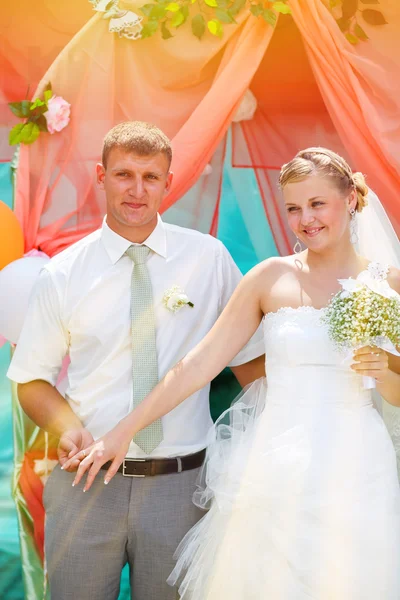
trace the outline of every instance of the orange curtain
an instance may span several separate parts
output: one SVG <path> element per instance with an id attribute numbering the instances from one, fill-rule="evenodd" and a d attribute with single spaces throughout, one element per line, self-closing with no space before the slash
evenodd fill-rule
<path id="1" fill-rule="evenodd" d="M 292 14 L 304 41 L 312 68 L 321 93 L 333 122 L 350 157 L 353 166 L 367 174 L 369 184 L 380 197 L 392 218 L 393 223 L 400 234 L 400 156 L 399 152 L 400 134 L 400 12 L 398 3 L 391 0 L 382 0 L 372 8 L 380 10 L 387 21 L 386 25 L 377 26 L 367 25 L 359 15 L 360 23 L 369 37 L 368 41 L 353 45 L 347 41 L 328 9 L 321 0 L 290 0 Z M 367 8 L 367 4 L 360 4 L 360 8 Z"/>
<path id="2" fill-rule="evenodd" d="M 115 124 L 124 120 L 140 119 L 156 123 L 172 138 L 174 151 L 174 187 L 161 210 L 166 210 L 188 190 L 199 177 L 224 136 L 234 113 L 264 54 L 273 30 L 262 20 L 243 14 L 238 25 L 227 26 L 223 40 L 207 35 L 200 43 L 191 32 L 189 23 L 183 26 L 174 38 L 164 42 L 160 36 L 138 41 L 120 39 L 109 32 L 107 21 L 97 14 L 81 30 L 63 50 L 43 78 L 37 93 L 50 80 L 55 93 L 64 97 L 72 105 L 71 122 L 60 134 L 41 136 L 35 144 L 21 148 L 16 190 L 16 211 L 23 227 L 27 251 L 39 246 L 50 256 L 100 225 L 105 209 L 103 196 L 94 186 L 94 167 L 100 156 L 103 135 Z M 129 5 L 133 11 L 143 0 L 136 0 Z"/>
<path id="3" fill-rule="evenodd" d="M 105 210 L 104 198 L 94 185 L 94 167 L 99 158 L 103 136 L 113 125 L 123 120 L 140 119 L 156 123 L 173 139 L 175 183 L 161 210 L 169 210 L 197 182 L 214 152 L 221 144 L 243 94 L 251 84 L 261 106 L 252 125 L 239 125 L 243 153 L 250 166 L 255 167 L 261 194 L 280 251 L 285 254 L 292 245 L 275 194 L 277 169 L 303 145 L 319 143 L 333 147 L 348 156 L 353 167 L 367 173 L 370 186 L 377 192 L 393 219 L 395 227 L 400 228 L 400 159 L 397 149 L 400 121 L 399 35 L 400 16 L 389 0 L 381 0 L 379 7 L 389 24 L 375 28 L 362 23 L 370 39 L 353 47 L 344 36 L 323 0 L 290 0 L 294 20 L 280 16 L 280 22 L 291 23 L 294 44 L 307 62 L 300 71 L 302 81 L 296 83 L 298 60 L 293 60 L 290 35 L 279 49 L 286 61 L 277 61 L 282 70 L 268 68 L 269 53 L 276 41 L 285 37 L 279 25 L 275 32 L 262 19 L 243 13 L 237 25 L 226 26 L 222 41 L 207 34 L 200 43 L 192 34 L 186 23 L 172 39 L 165 41 L 159 36 L 137 41 L 119 39 L 108 31 L 108 22 L 98 14 L 88 21 L 63 50 L 42 79 L 38 93 L 50 79 L 56 92 L 72 104 L 71 124 L 59 134 L 41 136 L 33 146 L 22 148 L 16 188 L 16 211 L 23 227 L 27 251 L 38 246 L 51 256 L 99 226 Z M 215 230 L 218 198 L 211 209 L 210 228 Z M 143 0 L 131 0 L 125 3 L 136 13 Z M 215 181 L 220 181 L 222 165 L 220 160 Z M 285 98 L 278 110 L 279 98 Z"/>
<path id="4" fill-rule="evenodd" d="M 233 126 L 233 149 L 232 162 L 235 167 L 250 168 L 254 169 L 262 202 L 277 250 L 282 256 L 291 253 L 296 240 L 288 227 L 283 203 L 279 192 L 278 179 L 281 166 L 292 158 L 302 148 L 318 145 L 330 148 L 349 158 L 330 116 L 317 84 L 299 31 L 293 19 L 289 17 L 281 17 L 263 59 L 251 84 L 251 90 L 257 99 L 258 109 L 253 119 Z"/>
<path id="5" fill-rule="evenodd" d="M 4 0 L 1 4 L 0 13 L 0 161 L 9 161 L 14 149 L 8 145 L 8 130 L 19 121 L 12 114 L 6 103 L 25 99 L 28 91 L 32 95 L 43 75 L 67 43 L 93 14 L 92 6 L 83 0 L 68 0 L 68 2 L 55 2 L 51 0 L 26 0 L 8 1 Z"/>

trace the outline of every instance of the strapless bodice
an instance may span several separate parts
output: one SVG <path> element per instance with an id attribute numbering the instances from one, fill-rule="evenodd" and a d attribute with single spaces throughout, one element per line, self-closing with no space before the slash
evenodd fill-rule
<path id="1" fill-rule="evenodd" d="M 267 314 L 263 320 L 266 352 L 266 364 L 269 401 L 276 403 L 296 403 L 296 405 L 335 404 L 343 405 L 350 408 L 372 404 L 371 391 L 363 389 L 362 378 L 349 368 L 352 362 L 352 351 L 345 352 L 338 349 L 329 337 L 328 329 L 322 318 L 325 309 L 317 309 L 307 306 L 295 308 L 285 307 L 274 313 Z"/>

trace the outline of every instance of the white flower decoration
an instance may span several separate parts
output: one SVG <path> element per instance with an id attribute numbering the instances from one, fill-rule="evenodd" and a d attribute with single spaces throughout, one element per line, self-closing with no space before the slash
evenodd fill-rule
<path id="1" fill-rule="evenodd" d="M 238 109 L 233 118 L 233 123 L 238 123 L 244 121 L 252 120 L 256 111 L 257 107 L 257 100 L 253 93 L 248 89 L 243 97 Z"/>
<path id="2" fill-rule="evenodd" d="M 113 33 L 117 33 L 119 37 L 124 37 L 131 40 L 137 40 L 141 38 L 141 34 L 143 27 L 141 23 L 144 18 L 131 11 L 119 9 L 118 0 L 89 0 L 94 6 L 94 11 L 103 13 L 103 19 L 110 19 L 109 31 Z"/>
<path id="3" fill-rule="evenodd" d="M 340 279 L 338 280 L 344 291 L 341 293 L 342 297 L 348 297 L 348 295 L 362 289 L 364 286 L 379 295 L 386 298 L 392 298 L 399 297 L 398 293 L 390 287 L 388 282 L 386 279 L 382 280 L 375 279 L 369 271 L 364 271 L 355 279 L 350 278 L 348 279 Z"/>
<path id="4" fill-rule="evenodd" d="M 183 289 L 176 285 L 169 289 L 165 292 L 162 300 L 165 307 L 172 312 L 176 313 L 179 310 L 184 306 L 187 305 L 193 308 L 194 304 L 190 301 Z"/>
<path id="5" fill-rule="evenodd" d="M 205 167 L 202 173 L 202 175 L 206 176 L 210 175 L 213 171 L 213 169 L 212 165 L 208 163 Z"/>

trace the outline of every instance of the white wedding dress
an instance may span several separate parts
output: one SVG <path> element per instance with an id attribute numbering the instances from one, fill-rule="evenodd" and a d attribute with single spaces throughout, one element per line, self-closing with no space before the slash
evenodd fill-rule
<path id="1" fill-rule="evenodd" d="M 179 586 L 181 600 L 400 600 L 400 494 L 393 443 L 378 412 L 373 406 L 371 391 L 363 389 L 362 378 L 349 368 L 349 363 L 329 339 L 326 326 L 320 322 L 323 311 L 309 307 L 282 309 L 263 318 L 267 361 L 267 385 L 263 379 L 255 382 L 223 416 L 214 432 L 203 474 L 203 484 L 193 498 L 200 506 L 211 506 L 210 510 L 186 536 L 178 548 L 176 566 L 168 582 Z M 375 264 L 375 277 L 384 276 Z"/>

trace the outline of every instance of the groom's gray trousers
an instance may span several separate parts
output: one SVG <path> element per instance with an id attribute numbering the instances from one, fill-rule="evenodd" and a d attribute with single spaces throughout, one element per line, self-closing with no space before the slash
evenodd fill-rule
<path id="1" fill-rule="evenodd" d="M 205 514 L 191 502 L 199 469 L 188 470 L 180 473 L 140 478 L 125 477 L 118 472 L 106 487 L 103 482 L 105 471 L 101 471 L 89 491 L 83 493 L 83 482 L 73 489 L 74 474 L 62 471 L 57 465 L 45 487 L 43 500 L 46 512 L 45 549 L 51 596 L 51 600 L 113 600 L 118 598 L 121 571 L 125 563 L 129 563 L 132 600 L 174 600 L 178 598 L 177 590 L 165 582 L 174 566 L 173 554 L 185 533 Z"/>

